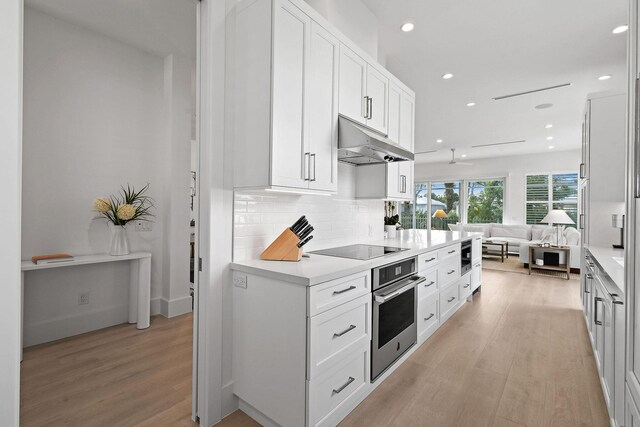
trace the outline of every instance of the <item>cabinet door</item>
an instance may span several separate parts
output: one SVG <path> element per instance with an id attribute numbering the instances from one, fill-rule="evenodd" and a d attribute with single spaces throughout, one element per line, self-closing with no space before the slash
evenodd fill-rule
<path id="1" fill-rule="evenodd" d="M 277 186 L 308 188 L 308 156 L 306 148 L 306 139 L 304 133 L 307 127 L 304 114 L 305 74 L 309 51 L 310 19 L 290 3 L 284 0 L 275 11 L 273 75 L 272 148 L 271 184 Z"/>
<path id="2" fill-rule="evenodd" d="M 473 238 L 472 243 L 472 260 L 474 263 L 481 262 L 482 258 L 482 236 L 478 236 Z"/>
<path id="3" fill-rule="evenodd" d="M 412 152 L 414 151 L 414 120 L 415 114 L 414 109 L 415 101 L 413 97 L 403 91 L 401 93 L 399 123 L 399 144 L 404 148 Z M 402 198 L 406 200 L 413 200 L 414 190 L 414 161 L 400 162 L 400 179 L 403 186 Z"/>
<path id="4" fill-rule="evenodd" d="M 338 80 L 339 43 L 336 38 L 315 22 L 311 22 L 310 61 L 308 71 L 308 80 L 306 102 L 309 127 L 309 131 L 310 173 L 309 188 L 330 191 L 337 191 L 337 120 Z"/>
<path id="5" fill-rule="evenodd" d="M 579 221 L 578 227 L 581 233 L 581 242 L 586 245 L 589 243 L 589 223 L 590 219 L 589 210 L 589 182 L 585 180 L 580 185 L 580 206 Z"/>
<path id="6" fill-rule="evenodd" d="M 367 65 L 366 84 L 366 94 L 369 98 L 368 116 L 366 123 L 368 126 L 386 135 L 388 131 L 388 103 L 389 81 L 388 77 L 383 74 L 370 65 Z"/>
<path id="7" fill-rule="evenodd" d="M 471 290 L 474 291 L 479 287 L 480 287 L 482 279 L 482 266 L 481 261 L 479 262 L 475 262 L 473 265 L 471 273 Z"/>
<path id="8" fill-rule="evenodd" d="M 592 327 L 592 331 L 594 342 L 594 353 L 598 370 L 601 374 L 602 370 L 604 350 L 604 337 L 603 308 L 604 295 L 600 287 L 596 284 L 594 285 L 593 310 L 592 316 L 593 322 Z"/>
<path id="9" fill-rule="evenodd" d="M 603 351 L 602 370 L 601 374 L 604 380 L 605 398 L 610 408 L 614 409 L 613 402 L 614 393 L 615 363 L 614 328 L 612 316 L 612 301 L 608 295 L 606 295 L 602 304 L 602 311 Z"/>
<path id="10" fill-rule="evenodd" d="M 640 427 L 640 412 L 635 404 L 634 399 L 628 388 L 625 391 L 625 399 L 626 403 L 625 408 L 625 420 L 624 427 Z"/>
<path id="11" fill-rule="evenodd" d="M 401 163 L 389 163 L 386 165 L 387 181 L 387 197 L 390 198 L 398 199 L 403 197 L 402 188 L 402 182 L 400 176 L 400 167 Z"/>
<path id="12" fill-rule="evenodd" d="M 391 82 L 389 88 L 388 117 L 388 138 L 394 142 L 400 144 L 401 110 L 401 100 L 403 92 L 401 88 L 398 85 Z"/>
<path id="13" fill-rule="evenodd" d="M 365 97 L 366 93 L 365 81 L 366 83 L 367 62 L 342 43 L 340 49 L 339 78 L 339 112 L 344 115 L 357 122 L 364 124 L 366 123 L 365 115 L 366 103 Z"/>

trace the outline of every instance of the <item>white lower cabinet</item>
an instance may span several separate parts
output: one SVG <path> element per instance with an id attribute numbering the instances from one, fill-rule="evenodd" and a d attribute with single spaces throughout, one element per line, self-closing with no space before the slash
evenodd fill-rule
<path id="1" fill-rule="evenodd" d="M 627 387 L 625 387 L 625 399 L 626 403 L 625 408 L 625 420 L 624 427 L 640 427 L 640 412 L 634 400 L 633 396 Z"/>
<path id="2" fill-rule="evenodd" d="M 434 294 L 420 301 L 417 315 L 418 329 L 418 344 L 422 343 L 439 327 L 439 298 L 437 294 Z"/>
<path id="3" fill-rule="evenodd" d="M 455 282 L 447 287 L 446 289 L 440 291 L 439 299 L 440 315 L 440 321 L 443 322 L 447 320 L 456 310 L 458 308 L 460 299 L 459 294 L 459 286 L 457 282 Z"/>
<path id="4" fill-rule="evenodd" d="M 472 295 L 472 273 L 470 272 L 460 278 L 459 285 L 459 290 L 460 300 L 464 300 L 468 298 Z"/>
<path id="5" fill-rule="evenodd" d="M 482 280 L 482 265 L 481 261 L 478 261 L 473 263 L 471 274 L 471 288 L 472 292 L 476 290 L 481 286 Z"/>

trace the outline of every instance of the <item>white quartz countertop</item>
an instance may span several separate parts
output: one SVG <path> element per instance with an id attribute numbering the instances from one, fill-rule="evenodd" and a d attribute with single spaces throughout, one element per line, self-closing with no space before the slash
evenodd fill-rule
<path id="1" fill-rule="evenodd" d="M 482 235 L 480 232 L 468 232 L 425 230 L 405 230 L 397 233 L 397 238 L 359 242 L 357 243 L 405 248 L 409 250 L 364 261 L 351 259 L 312 254 L 308 254 L 309 258 L 303 257 L 301 261 L 295 262 L 252 260 L 231 263 L 231 270 L 253 274 L 294 283 L 306 286 L 311 286 L 374 268 L 378 266 L 414 256 L 437 249 Z"/>
<path id="2" fill-rule="evenodd" d="M 616 249 L 609 247 L 603 247 L 587 246 L 587 248 L 595 262 L 597 263 L 600 268 L 619 289 L 624 296 L 625 290 L 625 268 L 614 258 L 624 258 L 624 249 Z"/>

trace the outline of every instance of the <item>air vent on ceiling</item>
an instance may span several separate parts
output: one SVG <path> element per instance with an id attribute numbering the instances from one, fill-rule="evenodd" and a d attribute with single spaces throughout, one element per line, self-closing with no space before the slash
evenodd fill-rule
<path id="1" fill-rule="evenodd" d="M 570 86 L 573 84 L 571 83 L 563 83 L 565 84 L 561 84 L 553 86 L 542 88 L 527 91 L 523 92 L 505 95 L 492 98 L 494 100 L 501 100 L 530 94 L 556 89 L 564 87 Z"/>
<path id="2" fill-rule="evenodd" d="M 515 141 L 511 141 L 503 142 L 491 143 L 487 144 L 473 145 L 472 148 L 477 148 L 484 147 L 495 146 L 504 145 L 522 143 L 527 141 L 525 140 L 519 140 Z"/>

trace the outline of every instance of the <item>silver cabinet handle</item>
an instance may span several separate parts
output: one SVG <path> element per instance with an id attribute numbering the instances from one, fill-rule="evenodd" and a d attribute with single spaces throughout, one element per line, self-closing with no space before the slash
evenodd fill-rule
<path id="1" fill-rule="evenodd" d="M 467 288 L 470 287 L 470 284 L 467 284 L 463 286 L 463 288 Z"/>
<path id="2" fill-rule="evenodd" d="M 581 163 L 579 167 L 580 178 L 583 179 L 586 177 L 586 167 L 585 163 Z"/>
<path id="3" fill-rule="evenodd" d="M 309 180 L 311 181 L 316 181 L 316 155 L 317 154 L 313 153 L 311 154 L 310 155 L 310 159 L 313 158 L 313 178 Z"/>
<path id="4" fill-rule="evenodd" d="M 356 286 L 353 285 L 349 287 L 348 288 L 337 291 L 333 291 L 333 295 L 338 295 L 347 292 L 351 290 L 356 289 Z"/>
<path id="5" fill-rule="evenodd" d="M 579 217 L 579 227 L 581 230 L 585 228 L 584 225 L 584 214 L 580 214 Z"/>
<path id="6" fill-rule="evenodd" d="M 431 258 L 427 259 L 426 258 L 425 263 L 426 263 L 434 261 L 436 258 L 434 257 Z"/>
<path id="7" fill-rule="evenodd" d="M 312 153 L 307 152 L 303 154 L 305 158 L 304 171 L 304 180 L 309 182 L 310 178 L 310 154 Z"/>
<path id="8" fill-rule="evenodd" d="M 428 317 L 424 318 L 424 321 L 427 321 L 434 317 L 434 313 L 430 313 L 430 315 Z"/>
<path id="9" fill-rule="evenodd" d="M 456 252 L 455 248 L 454 250 L 448 251 L 448 254 L 452 254 Z"/>
<path id="10" fill-rule="evenodd" d="M 448 272 L 447 271 L 447 275 L 453 274 L 455 271 L 456 270 L 452 270 Z"/>
<path id="11" fill-rule="evenodd" d="M 427 284 L 425 284 L 425 288 L 428 287 L 429 287 L 435 284 L 435 283 L 436 282 L 432 281 Z"/>
<path id="12" fill-rule="evenodd" d="M 473 267 L 479 267 L 477 268 L 481 267 L 481 264 L 477 264 Z"/>
<path id="13" fill-rule="evenodd" d="M 351 324 L 348 328 L 343 331 L 338 333 L 334 333 L 333 336 L 334 338 L 339 337 L 340 337 L 351 331 L 356 328 L 356 325 Z"/>
<path id="14" fill-rule="evenodd" d="M 600 326 L 603 325 L 602 321 L 599 321 L 598 318 L 597 311 L 598 313 L 597 306 L 597 302 L 603 302 L 604 300 L 603 298 L 599 297 L 595 297 L 594 300 L 594 315 L 593 313 L 594 322 L 595 324 Z"/>
<path id="15" fill-rule="evenodd" d="M 633 173 L 634 181 L 634 192 L 635 198 L 640 198 L 640 127 L 640 79 L 636 78 L 635 83 L 635 106 L 634 129 L 635 133 L 634 138 L 634 169 Z"/>
<path id="16" fill-rule="evenodd" d="M 372 119 L 372 113 L 373 109 L 372 102 L 373 104 L 373 99 L 372 97 L 368 97 L 368 111 L 369 111 L 367 119 Z"/>
<path id="17" fill-rule="evenodd" d="M 452 297 L 446 301 L 449 302 L 449 303 L 453 301 L 454 299 L 455 301 L 455 297 Z"/>
<path id="18" fill-rule="evenodd" d="M 363 118 L 368 119 L 369 113 L 369 96 L 365 96 L 364 98 L 365 104 L 365 112 Z"/>
<path id="19" fill-rule="evenodd" d="M 404 189 L 403 191 L 406 195 L 407 191 L 407 177 L 405 174 L 403 177 Z"/>
<path id="20" fill-rule="evenodd" d="M 624 303 L 623 301 L 618 299 L 619 297 L 619 295 L 615 293 L 610 294 L 611 298 L 612 296 L 613 304 L 621 305 L 624 305 Z"/>
<path id="21" fill-rule="evenodd" d="M 355 378 L 353 377 L 349 377 L 349 378 L 345 384 L 337 389 L 333 389 L 332 393 L 334 394 L 338 394 L 341 392 L 353 382 L 355 381 Z"/>

